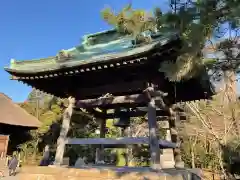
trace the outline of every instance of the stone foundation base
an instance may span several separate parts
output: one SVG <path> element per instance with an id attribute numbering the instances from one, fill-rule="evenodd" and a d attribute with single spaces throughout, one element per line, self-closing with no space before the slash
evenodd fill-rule
<path id="1" fill-rule="evenodd" d="M 20 180 L 80 180 L 78 179 L 85 180 L 109 180 L 107 179 L 116 180 L 198 180 L 202 179 L 198 177 L 193 178 L 192 174 L 185 170 L 169 170 L 158 172 L 153 172 L 147 171 L 147 168 L 130 168 L 126 167 L 120 168 L 111 168 L 107 169 L 107 167 L 103 168 L 91 168 L 86 167 L 82 169 L 69 168 L 55 167 L 23 167 L 18 176 Z"/>

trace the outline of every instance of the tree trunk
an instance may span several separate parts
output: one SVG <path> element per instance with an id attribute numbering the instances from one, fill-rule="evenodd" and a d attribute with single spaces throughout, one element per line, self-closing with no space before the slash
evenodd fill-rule
<path id="1" fill-rule="evenodd" d="M 234 105 L 234 103 L 238 100 L 237 91 L 237 85 L 236 74 L 234 70 L 232 69 L 230 70 L 224 71 L 224 91 L 224 104 L 228 105 L 229 107 L 231 112 L 232 118 L 232 120 L 234 124 L 236 134 L 240 137 L 240 127 L 238 118 L 236 116 L 235 108 L 229 105 Z"/>
<path id="2" fill-rule="evenodd" d="M 232 69 L 233 70 L 228 70 L 224 71 L 224 92 L 226 97 L 225 100 L 226 103 L 235 102 L 237 99 L 237 85 L 236 74 L 234 70 Z"/>
<path id="3" fill-rule="evenodd" d="M 192 168 L 195 168 L 195 156 L 194 149 L 195 148 L 191 147 L 191 164 Z"/>

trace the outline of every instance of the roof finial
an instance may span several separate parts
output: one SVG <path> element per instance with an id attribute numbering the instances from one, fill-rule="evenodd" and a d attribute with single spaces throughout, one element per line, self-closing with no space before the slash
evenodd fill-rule
<path id="1" fill-rule="evenodd" d="M 11 58 L 10 62 L 11 64 L 15 64 L 16 62 L 16 60 L 12 58 Z"/>
<path id="2" fill-rule="evenodd" d="M 12 58 L 10 61 L 10 68 L 14 68 L 14 67 L 16 64 L 16 60 Z"/>

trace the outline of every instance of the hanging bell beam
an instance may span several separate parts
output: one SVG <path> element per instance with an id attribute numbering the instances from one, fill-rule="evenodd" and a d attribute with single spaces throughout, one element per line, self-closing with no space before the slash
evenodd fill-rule
<path id="1" fill-rule="evenodd" d="M 105 97 L 96 98 L 94 99 L 90 99 L 78 100 L 76 104 L 76 108 L 86 108 L 84 109 L 97 107 L 102 108 L 108 108 L 115 107 L 124 106 L 135 105 L 133 106 L 140 105 L 147 105 L 147 104 L 149 101 L 150 100 L 147 94 L 149 94 L 152 96 L 159 96 L 163 97 L 167 96 L 167 93 L 163 93 L 162 91 L 154 91 L 153 93 L 151 89 L 146 89 L 140 94 L 135 94 L 123 96 L 117 96 L 109 95 Z M 145 92 L 150 92 L 148 93 Z"/>
<path id="2" fill-rule="evenodd" d="M 146 95 L 144 94 L 132 94 L 134 95 L 120 96 L 111 96 L 107 97 L 99 98 L 92 99 L 78 100 L 76 104 L 76 108 L 92 108 L 97 107 L 101 108 L 102 107 L 109 108 L 118 106 L 123 105 L 121 106 L 132 104 L 146 104 L 148 101 L 148 99 Z"/>

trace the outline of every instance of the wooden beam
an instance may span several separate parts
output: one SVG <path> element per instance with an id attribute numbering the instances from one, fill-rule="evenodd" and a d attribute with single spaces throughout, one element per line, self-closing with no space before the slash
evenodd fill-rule
<path id="1" fill-rule="evenodd" d="M 159 148 L 162 149 L 172 149 L 178 146 L 174 143 L 170 142 L 159 142 Z M 120 144 L 107 144 L 105 145 L 101 145 L 105 148 L 128 148 L 129 146 L 130 145 Z M 140 148 L 144 147 L 149 148 L 149 144 L 144 144 L 139 147 Z M 92 145 L 93 147 L 95 146 L 93 145 Z M 96 146 L 98 146 L 97 144 Z M 139 146 L 138 144 L 137 146 Z"/>
<path id="2" fill-rule="evenodd" d="M 92 109 L 87 109 L 87 113 L 88 112 L 91 114 L 96 118 L 103 119 L 112 119 L 119 118 L 119 115 L 113 112 L 103 113 L 95 110 L 91 108 Z M 147 115 L 147 107 L 137 107 L 137 108 L 129 112 L 129 116 L 132 117 L 141 117 Z M 156 108 L 157 121 L 161 121 L 167 119 L 164 117 L 168 117 L 170 115 L 169 112 L 166 111 L 159 108 Z M 185 112 L 178 112 L 180 118 L 178 119 L 181 120 L 186 120 L 186 116 Z"/>
<path id="3" fill-rule="evenodd" d="M 147 137 L 124 137 L 122 138 L 115 138 L 117 139 L 109 138 L 67 138 L 65 142 L 66 144 L 77 145 L 115 145 L 125 145 L 144 144 L 150 144 L 149 142 L 149 138 Z M 158 146 L 169 146 L 167 147 L 172 148 L 176 147 L 176 144 L 165 140 L 158 140 Z"/>
<path id="4" fill-rule="evenodd" d="M 130 114 L 130 117 L 139 117 L 147 115 L 147 112 L 141 111 L 132 111 L 128 114 Z M 117 114 L 111 113 L 107 114 L 106 115 L 106 119 L 110 119 L 119 118 Z M 156 115 L 159 116 L 168 116 L 168 113 L 164 111 L 159 109 L 160 110 L 156 111 Z M 160 120 L 160 118 L 157 119 Z"/>
<path id="5" fill-rule="evenodd" d="M 100 98 L 92 99 L 78 100 L 76 104 L 76 108 L 85 108 L 102 107 L 111 107 L 111 105 L 123 105 L 123 106 L 127 104 L 145 104 L 149 101 L 146 95 L 144 94 L 132 94 L 134 95 L 120 96 L 112 96 Z"/>

